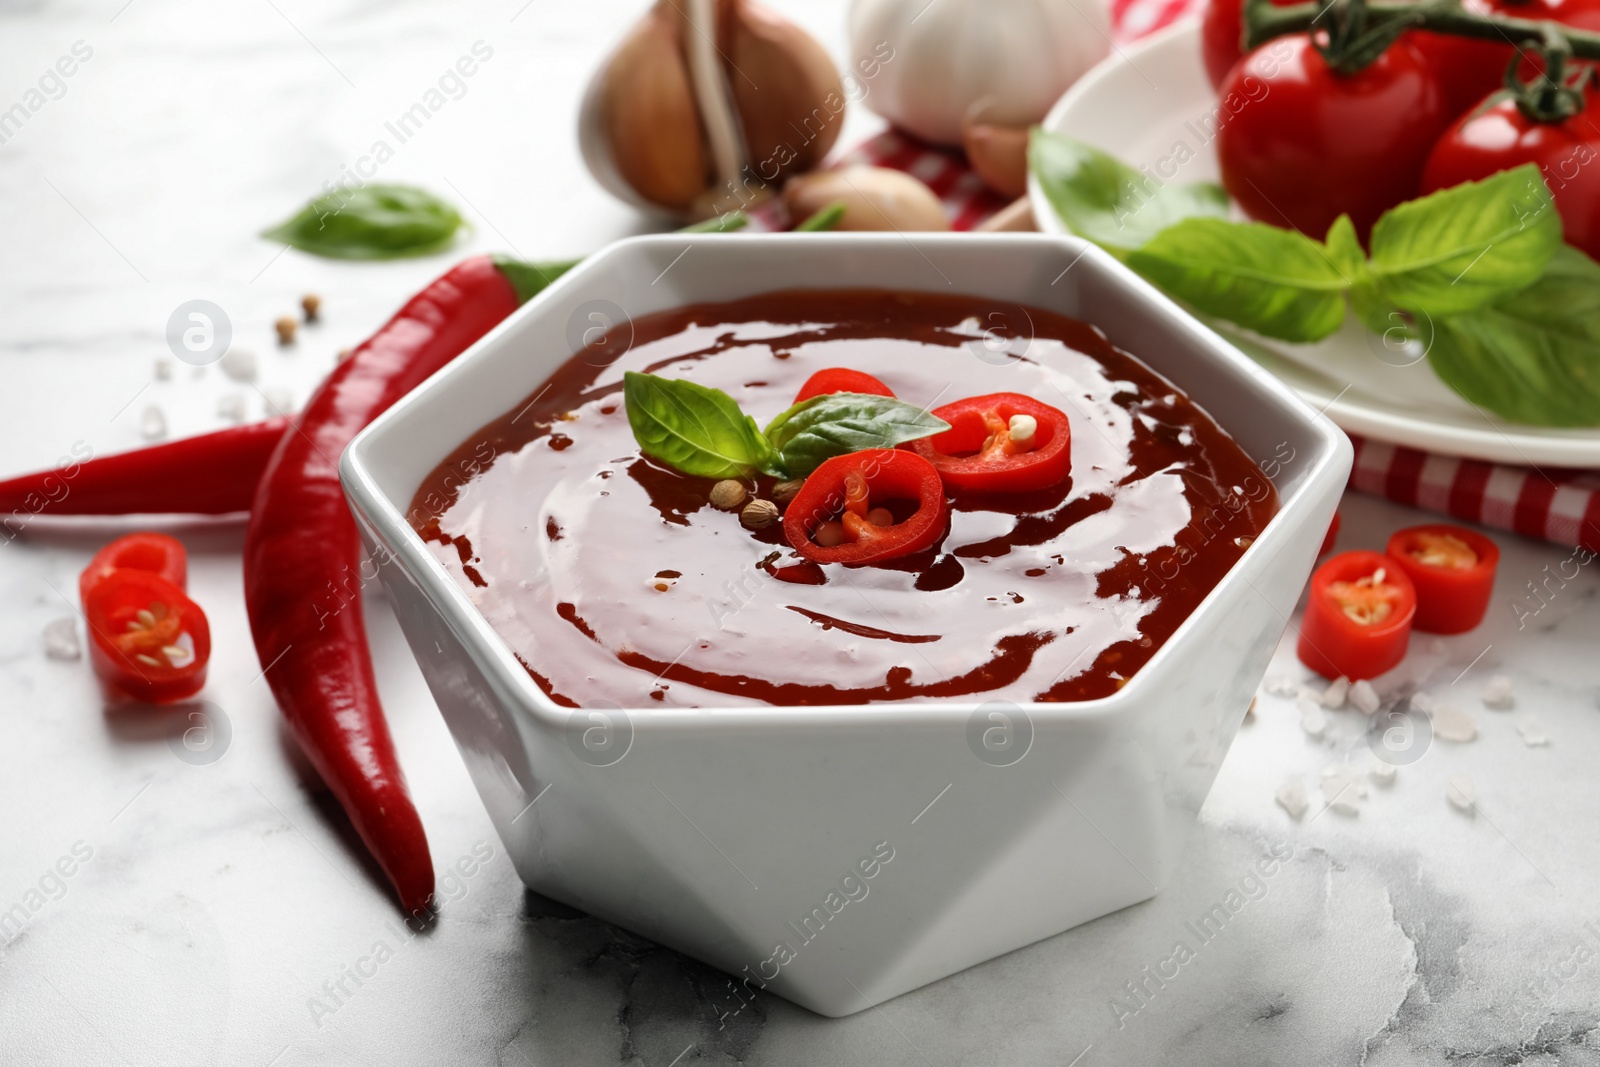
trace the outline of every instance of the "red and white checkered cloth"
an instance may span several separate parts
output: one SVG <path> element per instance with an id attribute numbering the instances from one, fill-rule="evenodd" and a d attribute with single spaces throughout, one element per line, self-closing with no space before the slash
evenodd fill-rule
<path id="1" fill-rule="evenodd" d="M 1353 489 L 1472 522 L 1600 552 L 1600 473 L 1510 466 L 1438 455 L 1352 436 L 1356 449 L 1356 462 L 1348 485 Z M 961 152 L 928 146 L 890 129 L 843 153 L 834 165 L 866 164 L 903 170 L 926 182 L 943 201 L 954 230 L 969 230 L 1005 205 L 1004 199 L 985 188 L 968 166 Z M 1110 0 L 1116 41 L 1125 43 L 1162 28 L 1191 11 L 1197 11 L 1204 0 Z"/>

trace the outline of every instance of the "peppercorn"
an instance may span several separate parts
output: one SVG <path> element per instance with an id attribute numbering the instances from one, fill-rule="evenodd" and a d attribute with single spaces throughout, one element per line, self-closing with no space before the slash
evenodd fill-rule
<path id="1" fill-rule="evenodd" d="M 772 497 L 779 503 L 786 503 L 797 495 L 804 483 L 802 479 L 793 479 L 777 482 L 772 488 Z"/>
<path id="2" fill-rule="evenodd" d="M 770 526 L 779 519 L 779 507 L 771 501 L 758 499 L 750 502 L 743 509 L 740 514 L 741 523 L 748 529 L 760 529 Z"/>
<path id="3" fill-rule="evenodd" d="M 739 508 L 747 499 L 747 491 L 742 483 L 733 479 L 726 479 L 717 482 L 710 491 L 710 502 L 716 508 L 729 511 Z"/>
<path id="4" fill-rule="evenodd" d="M 275 327 L 280 345 L 288 345 L 294 342 L 298 324 L 297 320 L 291 316 L 282 316 L 276 320 Z"/>
<path id="5" fill-rule="evenodd" d="M 320 308 L 320 297 L 314 293 L 308 293 L 301 298 L 301 305 L 306 323 L 317 321 Z"/>

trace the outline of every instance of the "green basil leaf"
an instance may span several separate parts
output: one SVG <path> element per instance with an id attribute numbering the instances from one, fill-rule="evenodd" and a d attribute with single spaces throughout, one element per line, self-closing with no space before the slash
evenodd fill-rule
<path id="1" fill-rule="evenodd" d="M 1330 227 L 1325 240 L 1325 246 L 1329 257 L 1339 271 L 1356 284 L 1367 271 L 1367 258 L 1352 220 L 1347 214 L 1341 214 Z"/>
<path id="2" fill-rule="evenodd" d="M 1562 246 L 1538 283 L 1488 309 L 1435 321 L 1436 336 L 1427 356 L 1438 376 L 1467 399 L 1507 419 L 1531 425 L 1574 427 L 1600 425 L 1600 266 L 1580 251 Z"/>
<path id="3" fill-rule="evenodd" d="M 1030 170 L 1064 224 L 1073 232 L 1120 255 L 1142 246 L 1159 232 L 1185 218 L 1227 216 L 1228 196 L 1220 186 L 1212 183 L 1182 184 L 1164 183 L 1086 144 L 1036 128 L 1031 131 L 1028 150 Z"/>
<path id="4" fill-rule="evenodd" d="M 1468 182 L 1397 206 L 1380 217 L 1371 234 L 1371 270 L 1381 300 L 1404 309 L 1438 317 L 1470 311 L 1493 303 L 1536 282 L 1561 243 L 1562 223 L 1537 165 L 1527 164 L 1476 182 Z"/>
<path id="5" fill-rule="evenodd" d="M 372 183 L 353 189 L 341 189 L 314 199 L 288 220 L 260 235 L 322 257 L 358 260 L 377 260 L 422 255 L 443 250 L 451 244 L 462 220 L 456 209 L 422 189 L 403 185 Z"/>
<path id="6" fill-rule="evenodd" d="M 829 458 L 866 449 L 885 448 L 950 430 L 949 424 L 917 406 L 889 397 L 852 393 L 836 393 L 808 399 L 789 408 L 770 423 L 764 433 L 776 452 L 769 473 L 780 476 L 804 477 Z"/>
<path id="7" fill-rule="evenodd" d="M 1321 243 L 1293 231 L 1257 223 L 1244 224 L 1215 219 L 1188 219 L 1163 231 L 1127 258 L 1128 265 L 1169 293 L 1202 313 L 1224 319 L 1268 337 L 1297 342 L 1317 341 L 1337 331 L 1345 317 L 1345 289 L 1353 283 Z"/>
<path id="8" fill-rule="evenodd" d="M 772 450 L 752 419 L 742 413 L 733 398 L 720 390 L 682 379 L 672 379 L 629 371 L 624 375 L 624 396 L 628 420 L 643 453 L 690 475 L 717 478 L 743 477 L 768 463 Z"/>

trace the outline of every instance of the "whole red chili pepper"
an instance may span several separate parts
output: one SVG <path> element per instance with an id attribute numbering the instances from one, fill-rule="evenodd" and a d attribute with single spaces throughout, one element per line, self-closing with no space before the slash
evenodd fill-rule
<path id="1" fill-rule="evenodd" d="M 49 470 L 0 481 L 0 512 L 12 514 L 93 515 L 148 513 L 225 514 L 249 510 L 261 475 L 290 422 L 286 416 L 281 417 L 103 457 L 85 459 Z"/>
<path id="2" fill-rule="evenodd" d="M 569 264 L 543 268 L 479 257 L 462 262 L 411 299 L 378 333 L 361 345 L 325 379 L 272 456 L 253 503 L 244 549 L 246 605 L 259 661 L 296 738 L 393 884 L 403 908 L 415 915 L 426 910 L 434 888 L 434 874 L 423 827 L 407 791 L 380 705 L 364 631 L 358 572 L 361 551 L 358 533 L 340 488 L 337 465 L 342 450 L 372 419 L 484 335 Z"/>

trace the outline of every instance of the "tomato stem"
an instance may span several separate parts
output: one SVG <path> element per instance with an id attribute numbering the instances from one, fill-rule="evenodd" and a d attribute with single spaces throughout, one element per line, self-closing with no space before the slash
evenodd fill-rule
<path id="1" fill-rule="evenodd" d="M 1546 42 L 1546 21 L 1467 13 L 1456 4 L 1427 0 L 1415 3 L 1375 0 L 1362 4 L 1361 36 L 1387 34 L 1391 39 L 1407 29 L 1422 29 L 1442 34 L 1536 47 Z M 1277 37 L 1325 28 L 1322 19 L 1329 8 L 1348 5 L 1349 0 L 1335 0 L 1331 3 L 1306 2 L 1290 6 L 1275 6 L 1268 0 L 1244 0 L 1245 50 L 1252 50 Z M 1600 34 L 1561 27 L 1559 33 L 1570 47 L 1573 58 L 1600 60 Z"/>
<path id="2" fill-rule="evenodd" d="M 1593 73 L 1593 68 L 1585 66 L 1574 72 L 1568 71 L 1573 52 L 1571 44 L 1553 23 L 1546 23 L 1544 39 L 1538 50 L 1542 60 L 1542 70 L 1524 83 L 1518 76 L 1524 58 L 1520 50 L 1512 57 L 1505 74 L 1505 86 L 1520 112 L 1532 121 L 1545 124 L 1560 124 L 1583 111 L 1585 104 L 1585 88 Z"/>

